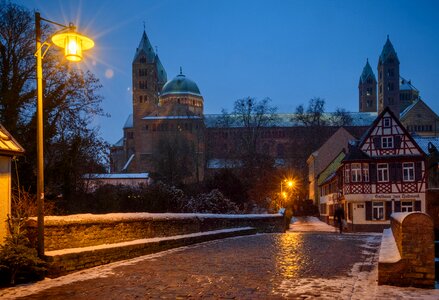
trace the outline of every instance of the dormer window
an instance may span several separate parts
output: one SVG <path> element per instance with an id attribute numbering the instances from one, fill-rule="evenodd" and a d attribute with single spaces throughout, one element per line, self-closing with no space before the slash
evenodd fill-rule
<path id="1" fill-rule="evenodd" d="M 393 136 L 384 136 L 386 137 L 382 137 L 382 148 L 385 149 L 390 149 L 394 147 L 393 138 Z"/>
<path id="2" fill-rule="evenodd" d="M 391 118 L 383 118 L 383 127 L 391 127 Z"/>

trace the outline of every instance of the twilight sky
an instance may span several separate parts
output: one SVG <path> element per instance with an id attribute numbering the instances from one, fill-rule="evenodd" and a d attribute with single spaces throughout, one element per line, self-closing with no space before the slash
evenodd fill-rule
<path id="1" fill-rule="evenodd" d="M 350 111 L 358 111 L 358 79 L 368 57 L 375 74 L 379 57 L 388 33 L 399 57 L 401 77 L 412 80 L 413 85 L 419 89 L 421 97 L 435 112 L 439 114 L 439 1 L 385 1 L 341 1 L 221 0 L 124 0 L 81 1 L 67 0 L 21 0 L 16 2 L 32 10 L 37 8 L 42 17 L 65 24 L 72 22 L 78 27 L 79 32 L 85 33 L 95 40 L 96 46 L 89 54 L 84 63 L 99 77 L 103 86 L 101 93 L 104 97 L 103 108 L 112 117 L 95 119 L 96 125 L 100 126 L 103 138 L 114 144 L 122 135 L 122 127 L 128 115 L 132 112 L 131 79 L 131 64 L 145 25 L 151 44 L 158 47 L 158 53 L 170 80 L 177 75 L 181 65 L 184 74 L 197 83 L 204 98 L 205 113 L 220 113 L 222 107 L 231 110 L 234 100 L 248 96 L 259 98 L 270 97 L 280 112 L 293 112 L 298 104 L 306 104 L 311 97 L 323 97 L 326 101 L 326 111 L 334 111 L 338 106 Z"/>

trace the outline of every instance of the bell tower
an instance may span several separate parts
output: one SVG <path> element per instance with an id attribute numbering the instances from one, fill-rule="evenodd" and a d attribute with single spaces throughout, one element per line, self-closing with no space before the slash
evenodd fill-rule
<path id="1" fill-rule="evenodd" d="M 132 65 L 133 116 L 135 123 L 137 119 L 148 115 L 157 108 L 158 102 L 158 95 L 167 79 L 166 72 L 163 67 L 158 56 L 154 50 L 147 36 L 145 31 L 144 31 L 140 42 L 135 54 Z"/>
<path id="2" fill-rule="evenodd" d="M 368 61 L 368 59 L 363 69 L 361 76 L 360 76 L 358 88 L 359 90 L 359 112 L 377 112 L 377 83 L 376 78 Z"/>
<path id="3" fill-rule="evenodd" d="M 400 112 L 399 78 L 400 80 L 399 68 L 400 62 L 388 35 L 387 40 L 380 55 L 378 65 L 378 113 L 381 113 L 387 105 L 391 109 L 395 116 L 399 118 Z"/>

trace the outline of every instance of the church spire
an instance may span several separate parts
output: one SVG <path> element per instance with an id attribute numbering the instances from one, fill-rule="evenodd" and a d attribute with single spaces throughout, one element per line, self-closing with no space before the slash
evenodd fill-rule
<path id="1" fill-rule="evenodd" d="M 369 63 L 368 59 L 367 58 L 366 64 L 363 69 L 362 73 L 360 77 L 360 83 L 361 83 L 365 82 L 368 78 L 372 78 L 371 79 L 376 82 L 376 78 L 374 73 Z"/>
<path id="2" fill-rule="evenodd" d="M 389 38 L 389 35 L 387 35 L 387 39 L 380 56 L 379 59 L 379 63 L 383 64 L 383 63 L 387 62 L 389 58 L 392 58 L 399 63 L 399 62 L 396 51 L 395 50 Z"/>
<path id="3" fill-rule="evenodd" d="M 133 61 L 136 61 L 139 56 L 143 53 L 144 54 L 147 61 L 149 63 L 153 62 L 155 57 L 155 53 L 150 41 L 147 35 L 145 30 L 144 30 L 139 44 L 136 50 L 136 52 Z"/>

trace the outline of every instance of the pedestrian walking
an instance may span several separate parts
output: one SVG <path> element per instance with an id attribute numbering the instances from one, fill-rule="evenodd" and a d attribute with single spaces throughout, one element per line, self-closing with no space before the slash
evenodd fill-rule
<path id="1" fill-rule="evenodd" d="M 345 218 L 345 213 L 342 205 L 339 205 L 336 209 L 334 213 L 334 220 L 336 226 L 337 224 L 339 228 L 339 232 L 342 233 L 344 220 Z"/>

